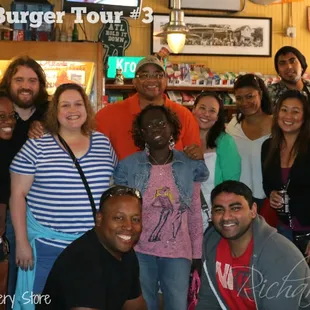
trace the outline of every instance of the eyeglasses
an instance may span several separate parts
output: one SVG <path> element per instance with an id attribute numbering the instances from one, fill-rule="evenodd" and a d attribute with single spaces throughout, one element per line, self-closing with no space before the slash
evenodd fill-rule
<path id="1" fill-rule="evenodd" d="M 152 130 L 156 128 L 157 128 L 161 129 L 166 128 L 167 124 L 167 122 L 162 120 L 158 121 L 153 121 L 153 122 L 146 125 L 145 128 L 141 128 L 142 131 L 147 131 Z"/>
<path id="2" fill-rule="evenodd" d="M 110 188 L 102 194 L 100 201 L 100 206 L 104 205 L 103 204 L 108 198 L 129 195 L 138 198 L 142 203 L 142 196 L 139 190 L 137 189 L 119 185 L 117 185 Z"/>
<path id="3" fill-rule="evenodd" d="M 3 123 L 8 121 L 9 120 L 14 121 L 18 119 L 19 117 L 17 113 L 15 112 L 14 112 L 10 114 L 0 113 L 0 122 L 4 122 Z"/>
<path id="4" fill-rule="evenodd" d="M 246 102 L 251 101 L 257 97 L 257 94 L 251 93 L 253 94 L 248 94 L 244 96 L 236 96 L 236 102 L 242 103 L 242 102 L 246 101 L 248 101 Z"/>
<path id="5" fill-rule="evenodd" d="M 158 80 L 162 79 L 167 75 L 163 72 L 159 73 L 146 73 L 136 74 L 136 76 L 135 77 L 142 81 L 151 79 L 155 79 Z"/>

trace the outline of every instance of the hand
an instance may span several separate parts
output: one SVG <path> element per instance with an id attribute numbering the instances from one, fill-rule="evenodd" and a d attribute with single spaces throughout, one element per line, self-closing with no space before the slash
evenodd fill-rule
<path id="1" fill-rule="evenodd" d="M 201 147 L 195 144 L 191 144 L 193 145 L 187 146 L 185 147 L 183 151 L 188 157 L 194 160 L 202 160 L 204 159 L 203 154 Z"/>
<path id="2" fill-rule="evenodd" d="M 41 138 L 44 134 L 44 128 L 41 122 L 39 121 L 33 121 L 30 126 L 30 128 L 28 132 L 28 137 L 32 139 L 34 139 Z"/>
<path id="3" fill-rule="evenodd" d="M 23 270 L 27 271 L 28 269 L 32 270 L 34 265 L 33 260 L 33 254 L 32 249 L 28 241 L 29 240 L 21 242 L 16 242 L 16 265 L 20 267 Z"/>
<path id="4" fill-rule="evenodd" d="M 282 198 L 280 194 L 279 195 L 278 191 L 272 191 L 270 195 L 270 206 L 273 208 L 278 209 L 282 207 Z"/>
<path id="5" fill-rule="evenodd" d="M 192 262 L 191 268 L 191 272 L 196 269 L 199 275 L 200 276 L 201 276 L 202 266 L 203 266 L 202 259 L 193 259 Z"/>
<path id="6" fill-rule="evenodd" d="M 309 239 L 304 255 L 305 253 L 306 261 L 309 265 L 310 263 L 310 241 Z"/>

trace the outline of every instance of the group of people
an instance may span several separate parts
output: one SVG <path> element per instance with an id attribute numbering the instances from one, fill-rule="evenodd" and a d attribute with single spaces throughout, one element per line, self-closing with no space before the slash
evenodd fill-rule
<path id="1" fill-rule="evenodd" d="M 164 65 L 154 56 L 147 56 L 138 63 L 133 81 L 137 93 L 121 102 L 106 107 L 94 114 L 83 88 L 76 84 L 63 84 L 58 87 L 51 102 L 47 102 L 46 81 L 42 68 L 30 57 L 21 57 L 12 61 L 0 83 L 0 141 L 6 152 L 1 152 L 0 233 L 5 234 L 11 243 L 8 293 L 14 297 L 8 309 L 47 309 L 92 309 L 159 310 L 159 290 L 163 296 L 165 310 L 186 310 L 190 272 L 196 268 L 202 276 L 202 285 L 197 309 L 272 309 L 278 305 L 288 310 L 310 306 L 310 300 L 307 292 L 309 269 L 301 253 L 293 243 L 297 237 L 303 241 L 300 248 L 306 256 L 310 255 L 307 236 L 310 226 L 306 202 L 309 145 L 310 139 L 310 109 L 307 97 L 307 82 L 301 79 L 307 67 L 304 56 L 293 47 L 282 47 L 275 56 L 275 67 L 281 78 L 280 84 L 269 89 L 257 75 L 249 74 L 238 77 L 234 85 L 238 113 L 226 127 L 223 102 L 216 93 L 203 92 L 197 97 L 192 111 L 168 99 L 164 93 L 167 85 Z M 270 208 L 283 209 L 282 186 L 289 198 L 289 211 L 279 213 L 278 233 L 258 214 L 266 198 L 270 198 Z M 297 281 L 288 283 L 293 293 L 287 295 L 281 291 L 288 275 Z M 34 296 L 33 302 L 28 302 L 26 292 Z"/>

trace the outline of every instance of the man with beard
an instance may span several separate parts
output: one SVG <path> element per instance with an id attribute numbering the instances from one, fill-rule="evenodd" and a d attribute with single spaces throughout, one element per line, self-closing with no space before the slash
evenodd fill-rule
<path id="1" fill-rule="evenodd" d="M 275 56 L 274 61 L 275 68 L 278 74 L 281 78 L 280 82 L 272 84 L 268 87 L 269 94 L 272 102 L 274 105 L 278 99 L 285 91 L 293 89 L 305 92 L 308 97 L 310 97 L 310 83 L 302 78 L 303 75 L 307 68 L 307 64 L 306 59 L 302 53 L 294 47 L 290 46 L 284 46 L 278 50 Z"/>
<path id="2" fill-rule="evenodd" d="M 6 147 L 6 152 L 10 152 L 9 158 L 13 158 L 19 151 L 28 138 L 28 131 L 32 122 L 42 120 L 45 112 L 48 106 L 48 95 L 46 89 L 46 79 L 45 74 L 41 66 L 34 60 L 28 56 L 24 56 L 13 59 L 6 70 L 0 83 L 0 89 L 4 89 L 8 92 L 10 99 L 14 105 L 14 109 L 18 116 L 16 122 L 15 128 L 10 143 L 10 147 Z M 12 298 L 15 291 L 17 272 L 17 268 L 15 262 L 15 236 L 9 212 L 8 211 L 6 225 L 6 235 L 10 243 L 9 268 L 8 293 Z M 12 309 L 8 297 L 7 309 Z"/>
<path id="3" fill-rule="evenodd" d="M 293 243 L 278 233 L 275 229 L 268 225 L 262 217 L 257 214 L 257 206 L 253 201 L 252 192 L 246 185 L 240 182 L 230 180 L 222 183 L 215 187 L 211 193 L 212 213 L 212 219 L 214 226 L 209 229 L 205 235 L 203 255 L 204 266 L 198 304 L 195 310 L 213 310 L 218 309 L 241 310 L 267 309 L 298 310 L 310 308 L 310 270 L 301 253 Z"/>
<path id="4" fill-rule="evenodd" d="M 19 117 L 17 121 L 12 140 L 13 142 L 15 155 L 28 138 L 28 132 L 30 125 L 33 121 L 37 121 L 42 120 L 48 105 L 48 95 L 46 89 L 46 79 L 45 74 L 41 66 L 33 59 L 27 56 L 23 56 L 16 59 L 15 57 L 6 70 L 0 83 L 0 89 L 5 89 L 9 94 L 10 98 L 14 104 L 14 109 L 17 113 Z"/>

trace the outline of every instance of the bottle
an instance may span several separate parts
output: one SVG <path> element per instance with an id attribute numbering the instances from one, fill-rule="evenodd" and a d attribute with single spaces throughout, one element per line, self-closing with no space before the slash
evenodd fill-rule
<path id="1" fill-rule="evenodd" d="M 61 32 L 60 28 L 58 24 L 56 24 L 54 28 L 53 35 L 53 41 L 60 41 L 60 38 Z"/>
<path id="2" fill-rule="evenodd" d="M 5 30 L 3 33 L 3 40 L 7 41 L 11 40 L 11 30 Z M 7 22 L 5 22 L 3 26 L 9 28 L 11 28 L 9 23 Z"/>
<path id="3" fill-rule="evenodd" d="M 70 42 L 72 41 L 72 36 L 73 34 L 72 27 L 69 27 L 67 34 L 67 41 Z"/>
<path id="4" fill-rule="evenodd" d="M 65 24 L 63 24 L 62 27 L 60 36 L 60 40 L 61 42 L 65 42 L 67 41 L 67 37 Z"/>
<path id="5" fill-rule="evenodd" d="M 72 41 L 76 41 L 75 42 L 79 40 L 79 35 L 77 27 L 77 25 L 75 22 L 74 27 L 72 33 Z"/>

